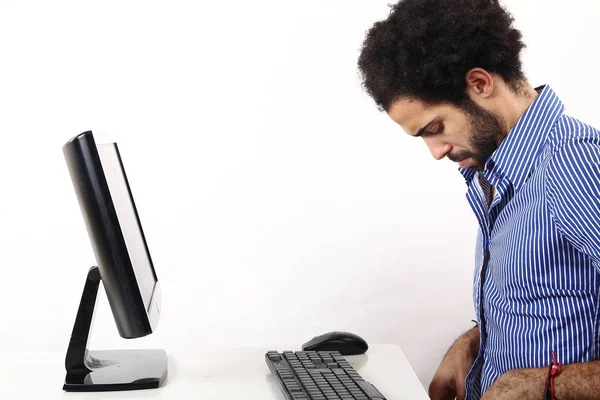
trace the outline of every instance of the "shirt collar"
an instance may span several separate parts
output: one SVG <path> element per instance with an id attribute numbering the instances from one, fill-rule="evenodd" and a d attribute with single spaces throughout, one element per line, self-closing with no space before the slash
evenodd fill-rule
<path id="1" fill-rule="evenodd" d="M 533 169 L 535 161 L 542 148 L 546 138 L 556 122 L 562 115 L 564 111 L 564 105 L 549 85 L 536 88 L 539 94 L 513 127 L 497 149 L 489 158 L 486 163 L 484 174 L 488 181 L 493 182 L 501 178 L 509 178 L 517 191 L 527 179 Z M 472 169 L 459 168 L 468 184 L 478 172 Z"/>

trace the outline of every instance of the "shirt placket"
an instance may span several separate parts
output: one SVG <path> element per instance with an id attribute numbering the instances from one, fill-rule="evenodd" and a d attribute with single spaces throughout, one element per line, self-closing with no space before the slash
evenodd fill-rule
<path id="1" fill-rule="evenodd" d="M 469 202 L 478 220 L 480 226 L 482 239 L 481 242 L 482 249 L 481 253 L 480 266 L 478 270 L 476 286 L 477 291 L 476 296 L 480 335 L 480 350 L 474 364 L 472 371 L 467 379 L 467 383 L 470 387 L 474 383 L 475 375 L 481 373 L 483 359 L 483 355 L 486 343 L 486 332 L 485 328 L 486 324 L 484 312 L 484 294 L 483 290 L 487 274 L 487 270 L 490 257 L 489 247 L 491 227 L 488 206 L 491 200 L 490 196 L 491 192 L 487 186 L 489 183 L 480 182 L 479 176 L 475 176 L 469 188 Z M 473 398 L 467 395 L 467 399 Z"/>

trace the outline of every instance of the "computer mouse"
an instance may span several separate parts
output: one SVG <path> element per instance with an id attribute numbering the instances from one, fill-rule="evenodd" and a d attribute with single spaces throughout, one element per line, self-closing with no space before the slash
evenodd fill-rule
<path id="1" fill-rule="evenodd" d="M 350 332 L 334 331 L 317 336 L 302 345 L 302 351 L 338 351 L 342 355 L 356 355 L 365 353 L 368 349 L 368 345 L 366 341 L 356 334 Z"/>

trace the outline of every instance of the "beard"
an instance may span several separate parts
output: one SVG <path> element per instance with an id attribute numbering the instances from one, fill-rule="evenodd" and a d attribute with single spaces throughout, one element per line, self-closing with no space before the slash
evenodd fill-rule
<path id="1" fill-rule="evenodd" d="M 449 159 L 455 162 L 467 158 L 471 158 L 475 160 L 475 165 L 471 168 L 479 170 L 483 170 L 485 163 L 498 147 L 507 134 L 506 125 L 505 121 L 497 115 L 481 107 L 470 99 L 467 99 L 460 107 L 467 115 L 469 122 L 469 139 L 472 150 L 466 150 L 447 155 Z"/>

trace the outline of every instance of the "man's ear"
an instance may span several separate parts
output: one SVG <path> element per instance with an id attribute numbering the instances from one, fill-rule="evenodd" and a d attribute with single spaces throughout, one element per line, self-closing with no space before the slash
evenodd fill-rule
<path id="1" fill-rule="evenodd" d="M 488 99 L 492 95 L 494 88 L 494 80 L 490 73 L 481 68 L 473 68 L 466 73 L 465 80 L 466 88 L 467 92 L 472 99 Z"/>

